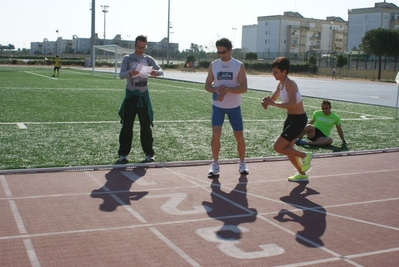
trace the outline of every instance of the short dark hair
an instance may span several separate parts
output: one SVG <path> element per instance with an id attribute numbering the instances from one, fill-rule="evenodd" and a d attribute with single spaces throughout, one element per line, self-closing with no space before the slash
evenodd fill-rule
<path id="1" fill-rule="evenodd" d="M 322 106 L 323 104 L 327 104 L 330 108 L 331 106 L 331 102 L 327 100 L 323 100 L 322 102 Z"/>
<path id="2" fill-rule="evenodd" d="M 284 57 L 278 57 L 273 61 L 272 66 L 272 68 L 278 67 L 277 68 L 282 71 L 286 70 L 286 74 L 290 73 L 289 72 L 290 66 L 290 60 L 288 58 Z"/>
<path id="3" fill-rule="evenodd" d="M 226 38 L 221 38 L 221 39 L 216 41 L 216 47 L 221 46 L 222 46 L 228 49 L 229 51 L 232 47 L 232 44 L 230 40 Z"/>
<path id="4" fill-rule="evenodd" d="M 135 42 L 136 44 L 138 41 L 147 42 L 147 36 L 141 35 L 140 35 L 136 37 Z"/>

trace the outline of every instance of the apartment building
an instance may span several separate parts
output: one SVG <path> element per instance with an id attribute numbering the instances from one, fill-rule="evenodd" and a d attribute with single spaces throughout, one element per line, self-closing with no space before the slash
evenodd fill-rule
<path id="1" fill-rule="evenodd" d="M 91 38 L 80 38 L 75 35 L 70 39 L 64 39 L 60 37 L 55 41 L 50 41 L 44 38 L 42 42 L 31 42 L 30 47 L 30 51 L 31 55 L 38 54 L 46 55 L 65 54 L 90 54 L 91 46 Z M 133 40 L 126 40 L 122 39 L 121 35 L 117 34 L 113 39 L 102 39 L 98 37 L 98 34 L 96 34 L 96 45 L 117 45 L 124 48 L 133 48 L 135 41 Z M 158 50 L 166 49 L 167 43 L 167 38 L 163 38 L 160 42 L 147 42 L 148 49 L 160 49 Z M 170 51 L 178 51 L 179 47 L 179 43 L 169 43 L 169 47 Z"/>
<path id="2" fill-rule="evenodd" d="M 378 2 L 380 3 L 375 3 L 374 7 L 354 9 L 348 9 L 348 35 L 347 50 L 349 51 L 354 49 L 358 49 L 363 37 L 367 31 L 374 29 L 380 28 L 391 29 L 399 29 L 399 7 L 392 3 L 382 2 Z"/>
<path id="3" fill-rule="evenodd" d="M 257 18 L 257 25 L 243 26 L 242 31 L 242 49 L 249 52 L 266 53 L 291 53 L 298 54 L 305 53 L 310 50 L 323 51 L 345 51 L 348 31 L 346 21 L 339 17 L 327 17 L 326 20 L 309 18 L 305 18 L 297 12 L 287 11 L 283 15 L 263 16 Z"/>

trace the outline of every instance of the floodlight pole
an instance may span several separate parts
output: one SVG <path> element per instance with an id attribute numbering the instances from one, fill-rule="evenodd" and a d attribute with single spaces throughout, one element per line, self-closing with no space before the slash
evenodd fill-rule
<path id="1" fill-rule="evenodd" d="M 168 0 L 168 21 L 167 38 L 167 56 L 166 54 L 167 60 L 167 64 L 169 64 L 170 55 L 169 54 L 169 48 L 170 44 L 169 46 L 170 40 L 170 27 L 171 29 L 170 24 L 170 0 Z"/>
<path id="2" fill-rule="evenodd" d="M 232 28 L 233 32 L 233 48 L 235 48 L 235 33 L 237 29 L 238 28 L 234 27 Z"/>
<path id="3" fill-rule="evenodd" d="M 94 71 L 95 59 L 94 54 L 95 38 L 96 40 L 95 31 L 95 0 L 92 0 L 91 9 L 92 16 L 91 23 L 91 51 L 90 49 L 91 55 L 91 63 L 90 61 Z"/>
<path id="4" fill-rule="evenodd" d="M 105 5 L 101 5 L 102 9 L 102 11 L 104 14 L 104 44 L 105 46 L 106 32 L 106 14 L 108 11 L 109 6 Z"/>

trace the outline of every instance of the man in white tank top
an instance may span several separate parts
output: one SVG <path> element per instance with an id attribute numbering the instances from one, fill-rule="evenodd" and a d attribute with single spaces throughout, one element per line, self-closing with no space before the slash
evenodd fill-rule
<path id="1" fill-rule="evenodd" d="M 244 64 L 231 56 L 232 49 L 232 45 L 230 40 L 226 38 L 222 38 L 216 42 L 217 51 L 219 58 L 211 63 L 205 83 L 205 90 L 212 93 L 212 135 L 211 146 L 213 158 L 213 163 L 208 173 L 210 178 L 214 178 L 220 171 L 218 162 L 220 149 L 221 145 L 220 140 L 225 115 L 227 115 L 233 130 L 235 138 L 237 142 L 237 148 L 240 160 L 239 171 L 242 174 L 250 174 L 245 162 L 245 142 L 243 134 L 243 122 L 241 112 L 241 94 L 247 92 L 247 79 Z"/>

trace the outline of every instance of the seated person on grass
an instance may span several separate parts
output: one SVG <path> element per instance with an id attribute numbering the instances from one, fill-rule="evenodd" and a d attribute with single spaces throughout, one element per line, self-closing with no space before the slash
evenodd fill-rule
<path id="1" fill-rule="evenodd" d="M 338 133 L 344 146 L 346 143 L 341 125 L 340 118 L 337 114 L 331 111 L 331 105 L 330 101 L 323 100 L 321 104 L 321 110 L 315 111 L 312 116 L 312 120 L 308 123 L 296 141 L 296 145 L 310 145 L 327 146 L 331 145 L 333 140 L 329 136 L 332 128 L 335 125 Z M 310 141 L 307 141 L 302 139 L 305 134 Z"/>

